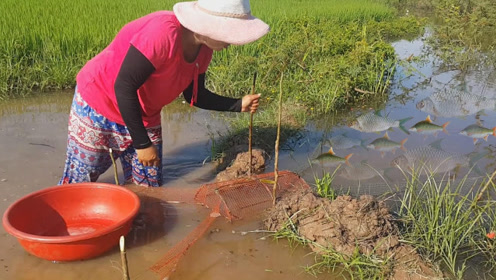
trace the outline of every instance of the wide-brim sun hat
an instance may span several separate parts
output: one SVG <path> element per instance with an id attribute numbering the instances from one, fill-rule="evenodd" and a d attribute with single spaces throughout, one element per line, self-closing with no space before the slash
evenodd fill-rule
<path id="1" fill-rule="evenodd" d="M 212 39 L 234 45 L 243 45 L 257 40 L 269 32 L 270 28 L 266 23 L 252 15 L 249 0 L 199 0 L 197 1 L 176 3 L 173 8 L 174 13 L 181 24 L 186 28 L 194 32 Z"/>

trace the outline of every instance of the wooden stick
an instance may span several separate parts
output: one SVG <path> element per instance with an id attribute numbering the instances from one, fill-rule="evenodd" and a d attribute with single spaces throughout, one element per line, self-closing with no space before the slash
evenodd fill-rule
<path id="1" fill-rule="evenodd" d="M 128 266 L 127 261 L 125 249 L 125 241 L 124 236 L 121 236 L 120 239 L 120 243 L 119 241 L 120 246 L 121 258 L 123 274 L 123 280 L 128 280 L 130 279 L 128 270 Z"/>
<path id="2" fill-rule="evenodd" d="M 281 128 L 282 112 L 282 88 L 283 72 L 281 72 L 280 86 L 279 101 L 278 117 L 277 130 L 277 134 L 275 144 L 275 155 L 274 172 L 275 176 L 274 177 L 274 182 L 272 194 L 273 198 L 273 205 L 275 205 L 276 199 L 276 194 L 278 179 L 278 162 L 279 152 L 280 132 Z"/>
<path id="3" fill-rule="evenodd" d="M 119 185 L 118 175 L 117 168 L 113 155 L 112 150 L 112 148 L 109 148 L 109 152 L 113 165 L 114 174 L 115 184 L 118 185 Z"/>
<path id="4" fill-rule="evenodd" d="M 252 133 L 253 121 L 253 117 L 254 113 L 252 112 L 250 112 L 250 116 L 249 133 L 249 176 L 252 176 Z M 255 86 L 257 74 L 256 71 L 254 74 L 252 88 L 251 94 L 255 94 Z"/>

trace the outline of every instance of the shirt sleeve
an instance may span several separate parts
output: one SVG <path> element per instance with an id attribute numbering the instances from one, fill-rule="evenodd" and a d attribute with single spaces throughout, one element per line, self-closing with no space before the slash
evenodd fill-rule
<path id="1" fill-rule="evenodd" d="M 114 87 L 119 110 L 133 141 L 133 147 L 137 149 L 141 149 L 149 147 L 152 143 L 148 136 L 147 132 L 142 119 L 142 114 L 137 91 L 155 70 L 151 62 L 138 50 L 131 44 L 122 64 L 115 82 Z"/>
<path id="2" fill-rule="evenodd" d="M 198 96 L 197 101 L 194 105 L 199 108 L 218 111 L 225 111 L 240 112 L 242 105 L 242 99 L 232 98 L 227 97 L 218 95 L 212 92 L 205 88 L 205 73 L 199 75 L 198 80 Z M 192 97 L 193 85 L 193 81 L 183 93 L 185 99 L 189 104 Z"/>

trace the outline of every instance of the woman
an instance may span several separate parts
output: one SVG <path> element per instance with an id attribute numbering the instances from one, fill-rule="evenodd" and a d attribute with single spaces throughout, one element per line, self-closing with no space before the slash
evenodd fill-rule
<path id="1" fill-rule="evenodd" d="M 213 51 L 220 51 L 231 45 L 241 45 L 257 40 L 269 31 L 269 26 L 251 15 L 249 0 L 200 0 L 193 2 L 182 2 L 174 5 L 173 11 L 161 11 L 150 14 L 126 24 L 107 47 L 84 66 L 76 77 L 77 85 L 69 119 L 67 159 L 63 176 L 59 184 L 94 181 L 112 165 L 109 149 L 113 150 L 113 156 L 121 158 L 126 182 L 147 186 L 160 186 L 162 178 L 161 166 L 162 156 L 162 141 L 160 119 L 160 110 L 182 93 L 190 105 L 210 110 L 252 112 L 257 111 L 259 95 L 247 95 L 240 99 L 229 98 L 216 95 L 205 88 L 205 73 L 211 60 Z"/>

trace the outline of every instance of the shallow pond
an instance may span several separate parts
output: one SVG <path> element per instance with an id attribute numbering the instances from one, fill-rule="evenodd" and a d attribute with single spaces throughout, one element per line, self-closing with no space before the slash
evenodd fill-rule
<path id="1" fill-rule="evenodd" d="M 423 56 L 421 61 L 411 63 L 398 68 L 391 94 L 386 103 L 365 108 L 355 108 L 350 111 L 323 118 L 309 126 L 306 136 L 293 143 L 294 150 L 285 156 L 282 161 L 285 168 L 296 170 L 306 179 L 322 176 L 323 172 L 335 173 L 333 184 L 353 193 L 367 193 L 378 195 L 397 190 L 405 179 L 405 173 L 415 170 L 423 174 L 432 173 L 440 177 L 455 179 L 460 179 L 466 176 L 475 181 L 495 171 L 496 117 L 496 73 L 491 69 L 483 69 L 465 74 L 457 70 L 445 71 L 439 61 L 426 54 L 425 37 L 412 41 L 400 41 L 393 44 L 400 58 L 405 60 L 412 56 L 419 57 Z M 328 152 L 331 147 L 336 156 L 343 158 L 351 154 L 347 161 L 330 157 Z"/>
<path id="2" fill-rule="evenodd" d="M 333 173 L 339 163 L 323 160 L 311 161 L 332 147 L 336 155 L 342 157 L 353 154 L 336 172 L 335 184 L 356 193 L 384 194 L 401 185 L 403 176 L 394 163 L 407 167 L 423 160 L 440 163 L 438 171 L 447 171 L 459 178 L 471 169 L 470 177 L 479 178 L 494 170 L 496 141 L 491 130 L 486 140 L 460 134 L 467 126 L 475 124 L 491 129 L 496 126 L 496 89 L 494 71 L 482 71 L 471 73 L 447 72 L 436 66 L 432 57 L 427 57 L 425 63 L 412 63 L 415 70 L 400 68 L 389 101 L 377 108 L 382 116 L 397 120 L 409 118 L 403 125 L 404 130 L 395 127 L 388 131 L 389 140 L 396 143 L 374 141 L 383 137 L 384 132 L 366 132 L 372 129 L 363 126 L 358 130 L 348 126 L 349 122 L 371 111 L 367 108 L 354 109 L 350 112 L 324 118 L 309 125 L 303 136 L 290 142 L 280 156 L 279 169 L 296 171 L 310 184 L 314 183 L 314 176 L 320 177 L 323 171 Z M 0 212 L 4 212 L 11 203 L 29 193 L 56 184 L 62 172 L 65 156 L 67 121 L 72 92 L 61 92 L 23 100 L 16 100 L 0 104 L 0 198 Z M 172 279 L 319 279 L 304 272 L 304 266 L 313 263 L 313 257 L 306 248 L 291 248 L 286 241 L 275 242 L 259 233 L 240 234 L 261 228 L 258 220 L 248 220 L 228 223 L 223 219 L 217 219 L 209 230 L 183 257 Z M 211 133 L 225 130 L 227 125 L 207 111 L 194 110 L 178 101 L 164 110 L 163 117 L 165 188 L 178 188 L 193 190 L 202 184 L 214 180 L 213 166 L 209 164 Z M 139 216 L 147 222 L 134 226 L 127 239 L 129 268 L 132 279 L 159 279 L 149 268 L 208 215 L 208 210 L 196 205 L 171 203 L 144 196 Z M 56 264 L 30 256 L 20 246 L 2 227 L 0 231 L 0 279 L 121 279 L 119 252 L 117 248 L 98 258 L 88 261 Z M 411 42 L 401 41 L 394 44 L 399 56 L 403 59 L 423 54 L 423 38 Z M 418 122 L 425 120 L 428 115 L 436 126 L 448 123 L 444 128 L 434 128 L 431 135 L 409 130 Z M 113 183 L 113 173 L 110 169 L 98 181 Z M 332 276 L 323 274 L 319 278 L 328 279 Z M 272 170 L 273 163 L 269 162 L 268 171 Z M 463 93 L 452 95 L 455 90 Z"/>

